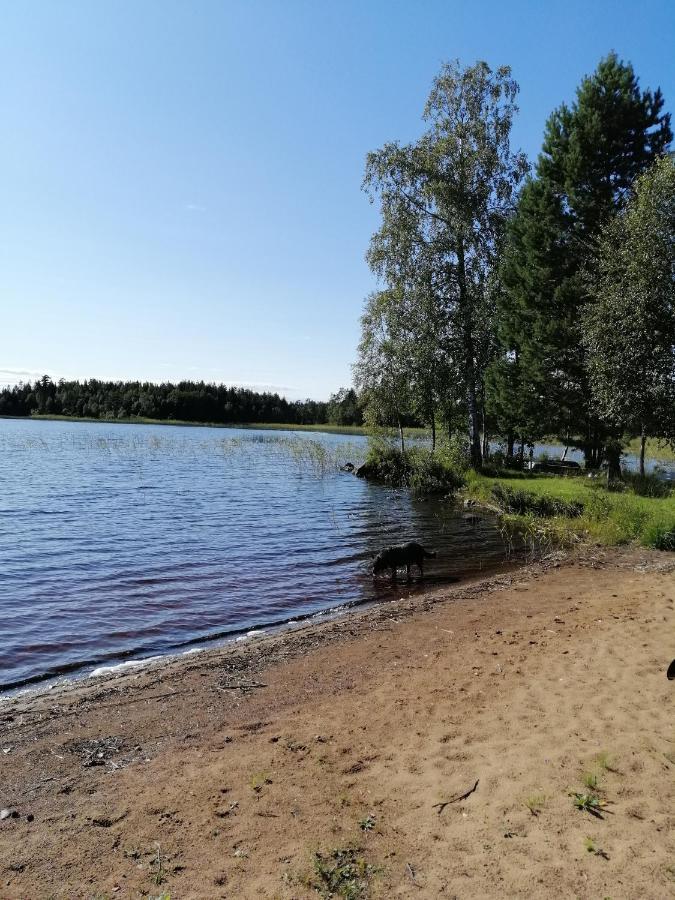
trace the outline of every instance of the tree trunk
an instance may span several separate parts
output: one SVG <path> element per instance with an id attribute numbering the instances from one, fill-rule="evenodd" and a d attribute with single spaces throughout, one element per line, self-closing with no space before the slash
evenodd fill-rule
<path id="1" fill-rule="evenodd" d="M 401 419 L 399 417 L 398 421 L 398 425 L 399 435 L 401 447 L 401 454 L 405 453 L 405 448 L 403 428 Z"/>
<path id="2" fill-rule="evenodd" d="M 432 440 L 432 454 L 434 453 L 436 445 L 436 428 L 435 413 L 432 409 L 431 418 Z"/>
<path id="3" fill-rule="evenodd" d="M 639 466 L 639 473 L 641 477 L 645 477 L 645 454 L 646 436 L 644 424 L 641 429 L 640 449 Z"/>
<path id="4" fill-rule="evenodd" d="M 507 436 L 507 458 L 512 459 L 514 454 L 514 449 L 515 439 L 513 434 L 509 433 Z"/>
<path id="5" fill-rule="evenodd" d="M 464 361 L 467 392 L 468 422 L 468 435 L 469 439 L 471 463 L 474 469 L 480 469 L 482 462 L 482 458 L 479 428 L 473 337 L 473 321 L 471 303 L 467 288 L 466 279 L 465 254 L 463 240 L 460 236 L 457 247 L 457 271 L 461 310 L 464 318 Z"/>

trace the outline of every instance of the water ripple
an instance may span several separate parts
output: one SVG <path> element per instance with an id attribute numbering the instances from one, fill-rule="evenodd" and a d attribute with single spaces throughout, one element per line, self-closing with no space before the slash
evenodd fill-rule
<path id="1" fill-rule="evenodd" d="M 0 550 L 3 566 L 0 593 L 1 688 L 102 662 L 164 652 L 210 638 L 311 615 L 339 604 L 353 604 L 392 595 L 387 586 L 374 587 L 370 572 L 371 557 L 384 545 L 413 538 L 439 551 L 439 559 L 429 561 L 427 586 L 481 569 L 502 559 L 505 552 L 492 520 L 470 525 L 444 503 L 415 501 L 403 492 L 374 487 L 336 470 L 335 458 L 358 460 L 364 441 L 351 437 L 245 431 L 163 427 L 0 420 Z M 319 441 L 327 455 L 312 453 Z"/>

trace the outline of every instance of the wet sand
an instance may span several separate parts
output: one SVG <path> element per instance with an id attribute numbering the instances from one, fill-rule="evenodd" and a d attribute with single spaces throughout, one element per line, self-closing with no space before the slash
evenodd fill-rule
<path id="1" fill-rule="evenodd" d="M 0 823 L 0 898 L 276 898 L 328 896 L 328 878 L 338 864 L 353 863 L 342 879 L 365 897 L 675 897 L 675 686 L 664 674 L 675 653 L 675 556 L 633 549 L 560 556 L 492 578 L 402 599 L 326 622 L 126 673 L 0 702 L 0 807 L 10 812 Z M 598 817 L 574 807 L 572 793 L 590 794 L 583 776 L 597 776 Z"/>

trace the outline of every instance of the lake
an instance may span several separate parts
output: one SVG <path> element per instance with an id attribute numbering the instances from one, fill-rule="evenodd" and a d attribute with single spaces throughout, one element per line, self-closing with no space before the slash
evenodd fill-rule
<path id="1" fill-rule="evenodd" d="M 385 545 L 415 539 L 438 552 L 438 560 L 429 560 L 424 584 L 427 588 L 499 566 L 506 554 L 493 517 L 468 516 L 448 502 L 412 498 L 407 492 L 371 485 L 337 469 L 345 461 L 357 462 L 366 449 L 364 438 L 337 435 L 208 428 L 0 419 L 0 654 L 0 689 L 6 690 L 67 673 L 84 674 L 103 664 L 185 650 L 350 605 L 388 599 L 416 588 L 372 580 L 372 556 Z"/>

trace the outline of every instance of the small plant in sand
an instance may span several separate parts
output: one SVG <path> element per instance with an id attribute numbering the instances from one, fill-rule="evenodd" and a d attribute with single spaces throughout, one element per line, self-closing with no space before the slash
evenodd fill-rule
<path id="1" fill-rule="evenodd" d="M 368 816 L 359 821 L 359 826 L 362 831 L 372 831 L 375 825 L 375 819 L 372 815 L 368 815 Z"/>
<path id="2" fill-rule="evenodd" d="M 586 811 L 597 818 L 603 818 L 603 814 L 606 810 L 608 801 L 602 800 L 596 793 L 586 793 L 576 792 L 571 794 L 573 805 L 578 809 L 582 811 Z"/>
<path id="3" fill-rule="evenodd" d="M 313 873 L 305 881 L 306 886 L 314 890 L 327 900 L 338 897 L 344 900 L 360 900 L 367 897 L 370 880 L 376 873 L 376 869 L 359 855 L 359 848 L 353 847 L 336 848 L 326 854 L 315 852 L 313 862 Z"/>
<path id="4" fill-rule="evenodd" d="M 161 845 L 157 844 L 156 856 L 153 862 L 155 868 L 152 873 L 154 885 L 159 886 L 166 880 L 164 875 L 163 864 L 161 849 Z"/>
<path id="5" fill-rule="evenodd" d="M 599 768 L 604 771 L 616 774 L 621 774 L 616 765 L 616 761 L 613 756 L 612 757 L 608 751 L 601 751 L 596 755 L 595 760 L 596 763 Z"/>
<path id="6" fill-rule="evenodd" d="M 527 807 L 532 815 L 536 817 L 542 812 L 547 803 L 547 797 L 542 794 L 536 794 L 528 797 L 525 802 L 526 807 Z"/>
<path id="7" fill-rule="evenodd" d="M 609 858 L 608 854 L 601 848 L 597 846 L 593 838 L 589 837 L 585 837 L 584 844 L 586 851 L 602 858 L 608 860 Z"/>
<path id="8" fill-rule="evenodd" d="M 254 793 L 259 794 L 262 792 L 264 786 L 272 784 L 272 781 L 268 774 L 264 772 L 260 772 L 253 775 L 250 779 L 249 783 Z"/>
<path id="9" fill-rule="evenodd" d="M 589 789 L 589 791 L 595 792 L 599 790 L 599 784 L 600 780 L 598 774 L 593 772 L 587 772 L 583 774 L 582 779 L 584 786 Z"/>

